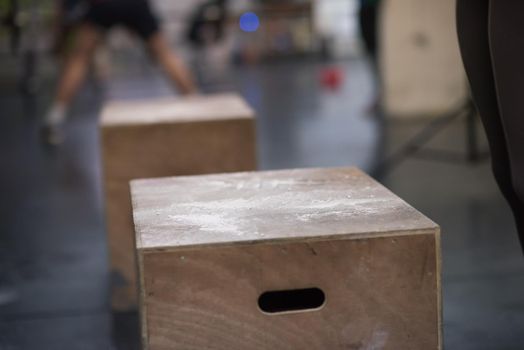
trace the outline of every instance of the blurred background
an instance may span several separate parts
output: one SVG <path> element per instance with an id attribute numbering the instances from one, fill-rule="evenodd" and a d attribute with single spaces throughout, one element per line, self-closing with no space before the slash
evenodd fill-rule
<path id="1" fill-rule="evenodd" d="M 484 133 L 469 99 L 469 93 L 458 50 L 454 20 L 454 0 L 226 0 L 224 13 L 218 10 L 223 2 L 198 0 L 151 0 L 173 50 L 189 65 L 203 93 L 237 91 L 256 110 L 259 169 L 275 169 L 302 167 L 359 166 L 442 227 L 443 237 L 444 344 L 447 349 L 524 349 L 524 266 L 511 214 L 492 177 Z M 57 2 L 50 0 L 0 0 L 0 263 L 0 349 L 139 349 L 137 314 L 112 314 L 109 305 L 109 278 L 97 122 L 102 105 L 110 99 L 130 99 L 177 95 L 169 82 L 132 35 L 119 27 L 109 32 L 90 67 L 87 80 L 73 104 L 67 122 L 65 143 L 52 148 L 41 142 L 40 125 L 51 101 L 65 53 L 74 40 L 74 10 L 67 9 L 73 27 L 67 32 L 57 24 Z"/>

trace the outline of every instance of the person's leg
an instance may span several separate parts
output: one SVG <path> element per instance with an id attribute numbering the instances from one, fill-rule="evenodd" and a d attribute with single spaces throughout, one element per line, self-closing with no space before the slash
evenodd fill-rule
<path id="1" fill-rule="evenodd" d="M 197 91 L 192 75 L 181 59 L 174 54 L 161 30 L 159 22 L 147 0 L 115 0 L 115 5 L 122 14 L 122 23 L 143 39 L 146 44 L 147 48 L 157 62 L 162 66 L 169 77 L 174 83 L 182 94 L 189 94 L 196 93 Z"/>
<path id="2" fill-rule="evenodd" d="M 97 45 L 100 39 L 100 31 L 95 27 L 88 24 L 82 24 L 78 31 L 74 48 L 68 58 L 60 79 L 55 99 L 56 103 L 68 106 L 76 94 L 85 77 Z"/>
<path id="3" fill-rule="evenodd" d="M 147 45 L 150 51 L 156 60 L 164 69 L 173 82 L 174 82 L 182 94 L 192 94 L 197 92 L 197 89 L 191 74 L 189 70 L 181 59 L 175 55 L 169 46 L 166 39 L 162 33 L 159 31 L 147 39 Z"/>
<path id="4" fill-rule="evenodd" d="M 461 54 L 471 88 L 471 93 L 478 110 L 485 129 L 489 144 L 492 158 L 492 167 L 495 178 L 503 194 L 510 205 L 516 219 L 521 238 L 524 227 L 522 216 L 524 204 L 517 194 L 513 183 L 510 160 L 498 104 L 490 52 L 488 30 L 489 0 L 457 0 L 457 28 Z"/>
<path id="5" fill-rule="evenodd" d="M 377 53 L 377 27 L 378 3 L 369 4 L 363 3 L 360 8 L 359 13 L 359 20 L 361 35 L 367 52 L 370 56 L 372 60 L 374 65 L 376 65 Z"/>
<path id="6" fill-rule="evenodd" d="M 524 66 L 524 22 L 522 16 L 524 12 L 524 2 L 520 1 L 500 0 L 490 0 L 489 31 L 490 47 L 500 112 L 504 129 L 509 156 L 509 161 L 511 166 L 512 182 L 517 195 L 522 203 L 524 203 Z M 520 225 L 519 232 L 521 240 L 524 247 L 524 206 L 520 206 L 520 211 L 515 213 Z"/>
<path id="7" fill-rule="evenodd" d="M 88 24 L 82 24 L 79 28 L 73 49 L 66 61 L 66 63 L 59 79 L 57 91 L 52 105 L 45 119 L 46 131 L 49 143 L 59 143 L 62 138 L 59 127 L 65 120 L 67 109 L 84 79 L 97 45 L 100 39 L 100 32 L 95 26 Z"/>
<path id="8" fill-rule="evenodd" d="M 378 40 L 379 36 L 379 26 L 380 0 L 368 1 L 361 1 L 359 16 L 360 30 L 365 48 L 370 60 L 374 81 L 374 94 L 373 99 L 367 110 L 370 115 L 381 118 L 381 86 L 379 66 L 379 44 Z"/>

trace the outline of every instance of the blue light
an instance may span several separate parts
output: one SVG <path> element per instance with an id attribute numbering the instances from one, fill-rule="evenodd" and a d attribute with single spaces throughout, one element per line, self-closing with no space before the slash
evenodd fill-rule
<path id="1" fill-rule="evenodd" d="M 255 32 L 258 28 L 260 24 L 259 18 L 258 17 L 255 13 L 251 12 L 246 12 L 240 16 L 240 19 L 239 24 L 241 29 L 245 32 Z"/>

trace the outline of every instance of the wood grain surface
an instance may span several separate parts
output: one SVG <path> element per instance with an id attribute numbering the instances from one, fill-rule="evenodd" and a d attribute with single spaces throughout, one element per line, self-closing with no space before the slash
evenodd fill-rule
<path id="1" fill-rule="evenodd" d="M 160 123 L 208 121 L 213 121 L 235 119 L 251 119 L 255 117 L 254 111 L 250 107 L 239 95 L 232 93 L 221 93 L 223 94 L 205 95 L 198 95 L 180 98 L 176 99 L 167 97 L 163 98 L 125 101 L 113 101 L 104 108 L 101 115 L 101 123 L 103 126 L 156 124 Z"/>
<path id="2" fill-rule="evenodd" d="M 201 245 L 279 239 L 300 239 L 339 235 L 379 235 L 400 232 L 434 229 L 438 226 L 357 168 L 333 168 L 329 169 L 305 169 L 210 175 L 136 180 L 131 183 L 134 205 L 134 220 L 139 237 L 138 247 L 142 249 L 171 249 Z"/>

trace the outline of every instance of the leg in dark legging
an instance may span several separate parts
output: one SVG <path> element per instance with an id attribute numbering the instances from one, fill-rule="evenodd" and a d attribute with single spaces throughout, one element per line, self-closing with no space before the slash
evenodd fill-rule
<path id="1" fill-rule="evenodd" d="M 492 167 L 495 178 L 502 192 L 509 204 L 515 216 L 522 243 L 524 226 L 523 217 L 524 204 L 517 194 L 512 179 L 512 173 L 506 138 L 499 110 L 490 51 L 488 30 L 489 8 L 489 0 L 457 0 L 457 26 L 460 48 L 466 71 L 471 87 L 472 95 L 482 120 L 487 136 L 492 156 Z"/>
<path id="2" fill-rule="evenodd" d="M 359 17 L 360 29 L 363 41 L 367 52 L 370 56 L 376 66 L 377 54 L 377 29 L 378 3 L 368 4 L 364 2 L 361 6 L 359 12 Z"/>
<path id="3" fill-rule="evenodd" d="M 500 112 L 506 138 L 512 177 L 513 186 L 520 200 L 521 206 L 515 214 L 519 225 L 519 234 L 524 247 L 524 196 L 524 40 L 524 22 L 522 16 L 524 12 L 524 1 L 490 0 L 489 32 L 491 54 Z"/>

